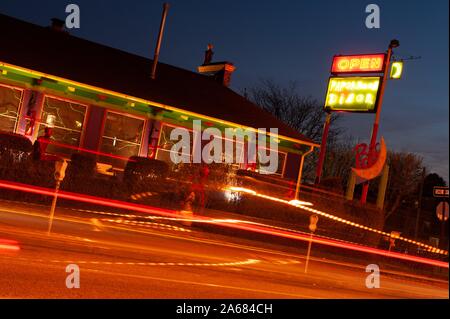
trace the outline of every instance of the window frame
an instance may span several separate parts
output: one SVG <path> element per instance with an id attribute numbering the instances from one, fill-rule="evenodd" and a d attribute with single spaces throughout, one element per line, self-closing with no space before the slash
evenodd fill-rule
<path id="1" fill-rule="evenodd" d="M 288 152 L 278 150 L 274 152 L 276 152 L 279 154 L 284 154 L 285 158 L 283 164 L 282 170 L 281 173 L 273 173 L 270 175 L 276 175 L 282 177 L 280 178 L 284 178 L 286 166 L 288 156 Z M 259 146 L 258 144 L 257 149 L 259 152 L 259 149 L 263 149 L 266 151 L 271 149 L 265 146 Z M 258 172 L 260 171 L 259 166 L 259 158 L 257 158 L 257 160 L 258 168 L 257 166 Z"/>
<path id="2" fill-rule="evenodd" d="M 72 146 L 79 150 L 82 148 L 82 144 L 86 133 L 86 126 L 88 118 L 88 113 L 90 109 L 90 105 L 78 101 L 73 99 L 64 98 L 50 94 L 44 93 L 42 100 L 42 104 L 40 108 L 40 112 L 39 116 L 36 120 L 37 124 L 36 133 L 38 136 L 41 125 L 47 127 L 47 124 L 43 121 L 42 116 L 43 116 L 46 98 L 50 98 L 69 103 L 80 105 L 85 107 L 85 111 L 81 130 L 80 131 L 80 137 L 79 142 L 77 146 Z M 71 131 L 75 131 L 76 130 L 67 129 L 62 127 L 56 126 L 52 126 L 59 129 Z"/>
<path id="3" fill-rule="evenodd" d="M 102 142 L 103 138 L 110 139 L 112 138 L 108 137 L 105 137 L 105 130 L 107 119 L 108 113 L 112 113 L 127 117 L 129 117 L 143 121 L 143 123 L 140 140 L 139 144 L 137 143 L 130 142 L 123 140 L 118 140 L 120 141 L 133 144 L 139 145 L 139 148 L 136 156 L 140 156 L 144 142 L 144 137 L 146 130 L 147 120 L 149 120 L 145 117 L 132 114 L 111 109 L 105 108 L 105 111 L 104 116 L 102 122 L 101 134 L 99 140 L 98 148 L 97 150 L 99 153 L 102 147 Z M 124 156 L 114 154 L 110 154 L 102 152 L 103 156 L 108 156 L 105 154 L 111 155 L 123 157 Z"/>
<path id="4" fill-rule="evenodd" d="M 21 118 L 24 101 L 25 91 L 27 89 L 20 87 L 14 86 L 2 83 L 0 83 L 0 87 L 3 87 L 11 89 L 20 91 L 21 93 L 20 101 L 17 110 L 17 115 L 12 133 L 17 133 L 19 125 L 20 120 Z M 0 115 L 1 117 L 12 118 L 12 117 Z"/>
<path id="5" fill-rule="evenodd" d="M 164 128 L 164 126 L 175 128 L 182 128 L 187 130 L 192 133 L 193 138 L 192 141 L 192 145 L 191 154 L 189 154 L 191 164 L 193 162 L 193 158 L 194 150 L 196 145 L 197 137 L 193 129 L 186 127 L 169 123 L 168 122 L 160 121 L 161 124 L 159 133 L 158 140 L 156 147 L 155 159 L 158 159 L 158 153 L 160 150 L 160 143 L 162 132 Z M 170 153 L 173 152 L 170 150 L 162 149 L 162 151 Z"/>

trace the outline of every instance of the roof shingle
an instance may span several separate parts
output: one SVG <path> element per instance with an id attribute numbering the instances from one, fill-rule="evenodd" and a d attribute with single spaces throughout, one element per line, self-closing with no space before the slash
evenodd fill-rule
<path id="1" fill-rule="evenodd" d="M 7 30 L 2 32 L 0 47 L 0 61 L 97 87 L 114 91 L 220 119 L 251 127 L 268 129 L 272 127 L 278 128 L 279 134 L 307 142 L 312 141 L 277 119 L 267 112 L 225 86 L 203 75 L 170 65 L 158 62 L 156 80 L 151 80 L 150 75 L 152 60 L 64 33 L 52 31 L 48 28 L 39 26 L 0 14 L 0 30 Z"/>

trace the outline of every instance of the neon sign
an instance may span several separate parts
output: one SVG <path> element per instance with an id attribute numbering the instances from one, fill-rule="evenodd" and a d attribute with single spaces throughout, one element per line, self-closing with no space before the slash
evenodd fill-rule
<path id="1" fill-rule="evenodd" d="M 395 62 L 393 62 L 391 67 L 390 78 L 393 79 L 400 79 L 402 75 L 403 67 L 403 62 L 399 61 Z"/>
<path id="2" fill-rule="evenodd" d="M 330 111 L 364 112 L 376 112 L 376 108 L 380 84 L 381 82 L 381 77 L 330 77 L 327 92 L 325 104 L 325 110 Z"/>
<path id="3" fill-rule="evenodd" d="M 360 55 L 338 56 L 334 56 L 332 66 L 331 73 L 337 74 L 342 73 L 382 73 L 385 59 L 385 54 L 368 54 L 366 55 Z"/>

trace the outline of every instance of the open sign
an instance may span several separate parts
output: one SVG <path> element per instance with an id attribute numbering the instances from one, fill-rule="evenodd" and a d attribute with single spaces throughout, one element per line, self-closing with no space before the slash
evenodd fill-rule
<path id="1" fill-rule="evenodd" d="M 365 55 L 357 55 L 335 56 L 333 58 L 331 73 L 337 74 L 342 73 L 382 73 L 384 68 L 385 54 L 369 54 Z"/>

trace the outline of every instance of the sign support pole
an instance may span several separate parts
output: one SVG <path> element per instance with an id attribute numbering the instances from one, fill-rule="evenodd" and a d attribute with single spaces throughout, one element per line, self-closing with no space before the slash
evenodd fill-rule
<path id="1" fill-rule="evenodd" d="M 58 194 L 61 182 L 62 181 L 58 180 L 56 182 L 55 193 L 53 198 L 50 212 L 48 228 L 47 233 L 47 235 L 50 235 L 52 227 L 56 205 L 58 197 Z"/>
<path id="2" fill-rule="evenodd" d="M 310 257 L 311 248 L 312 244 L 313 233 L 311 230 L 310 234 L 310 238 L 308 246 L 307 254 L 306 258 L 305 265 L 304 273 L 306 274 L 308 270 L 308 266 Z"/>
<path id="3" fill-rule="evenodd" d="M 369 149 L 369 152 L 371 152 L 375 149 L 378 131 L 383 98 L 387 80 L 389 72 L 389 67 L 392 54 L 392 49 L 398 46 L 398 41 L 392 40 L 388 48 L 384 69 L 383 79 L 381 83 L 380 92 L 379 97 L 377 103 L 377 108 L 375 120 L 373 126 L 372 132 Z M 366 204 L 369 185 L 369 181 L 365 181 L 363 185 L 362 193 L 361 198 L 361 203 Z"/>

